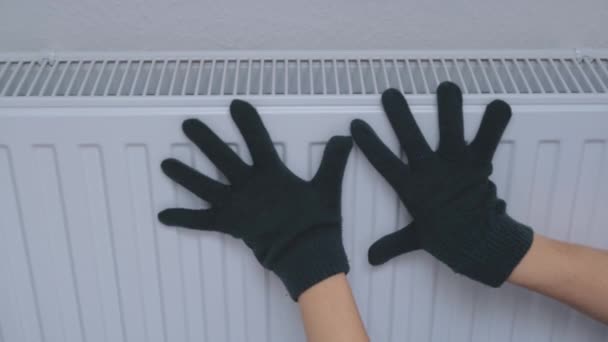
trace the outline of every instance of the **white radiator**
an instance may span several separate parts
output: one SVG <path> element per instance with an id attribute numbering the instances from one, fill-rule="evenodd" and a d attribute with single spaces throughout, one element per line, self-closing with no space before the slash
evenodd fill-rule
<path id="1" fill-rule="evenodd" d="M 460 84 L 465 94 L 465 135 L 470 139 L 478 127 L 485 104 L 498 97 L 512 104 L 514 115 L 496 155 L 494 176 L 500 195 L 508 201 L 508 213 L 545 235 L 608 249 L 608 54 L 604 51 L 573 52 L 569 51 L 420 53 L 396 52 L 276 53 L 264 52 L 222 53 L 57 55 L 47 58 L 24 55 L 0 55 L 0 342 L 51 342 L 304 341 L 298 310 L 278 280 L 260 267 L 244 244 L 223 235 L 164 227 L 156 220 L 156 211 L 177 205 L 194 207 L 205 205 L 165 177 L 160 170 L 160 160 L 172 156 L 191 163 L 201 170 L 217 174 L 211 163 L 181 134 L 180 125 L 184 118 L 199 117 L 249 159 L 241 137 L 227 114 L 228 103 L 236 96 L 256 104 L 287 165 L 299 175 L 308 179 L 316 169 L 326 140 L 333 134 L 348 134 L 349 122 L 356 117 L 368 121 L 396 151 L 399 145 L 379 104 L 381 92 L 390 85 L 405 92 L 419 125 L 432 145 L 438 141 L 434 89 L 442 79 Z M 367 248 L 377 238 L 404 225 L 410 219 L 394 193 L 356 148 L 349 160 L 343 187 L 344 240 L 351 265 L 349 278 L 372 341 L 608 341 L 608 328 L 558 303 L 507 284 L 498 290 L 487 288 L 455 274 L 424 252 L 415 252 L 374 269 L 366 262 Z"/>

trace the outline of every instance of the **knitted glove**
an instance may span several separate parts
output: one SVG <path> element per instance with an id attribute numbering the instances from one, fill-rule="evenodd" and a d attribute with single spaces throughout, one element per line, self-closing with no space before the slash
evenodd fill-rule
<path id="1" fill-rule="evenodd" d="M 247 102 L 235 100 L 230 107 L 232 117 L 246 141 L 253 160 L 253 165 L 246 164 L 216 135 L 203 123 L 194 119 L 184 121 L 183 130 L 187 137 L 195 143 L 223 173 L 229 181 L 230 185 L 223 184 L 204 175 L 175 159 L 164 160 L 161 165 L 163 171 L 170 178 L 212 205 L 211 209 L 167 209 L 159 213 L 158 219 L 166 225 L 223 232 L 244 241 L 261 264 L 278 275 L 295 301 L 303 291 L 326 278 L 339 273 L 347 273 L 349 268 L 341 237 L 341 211 L 340 198 L 343 173 L 352 144 L 351 137 L 333 137 L 327 144 L 319 170 L 311 181 L 305 181 L 296 176 L 282 163 L 256 110 Z"/>
<path id="2" fill-rule="evenodd" d="M 511 116 L 510 105 L 497 99 L 488 105 L 476 136 L 470 144 L 466 144 L 463 135 L 462 95 L 457 85 L 445 81 L 437 89 L 440 141 L 437 151 L 432 151 L 419 129 L 402 94 L 394 89 L 387 89 L 382 96 L 382 102 L 386 113 L 408 158 L 409 165 L 405 164 L 387 148 L 365 122 L 358 120 L 352 122 L 351 129 L 354 140 L 379 173 L 389 182 L 410 212 L 414 220 L 410 225 L 380 239 L 371 246 L 368 255 L 371 265 L 381 264 L 396 256 L 419 249 L 425 250 L 457 272 L 492 287 L 498 287 L 508 278 L 512 271 L 530 248 L 533 237 L 532 229 L 515 221 L 507 215 L 505 202 L 497 198 L 495 185 L 489 180 L 492 169 L 491 161 L 502 134 Z"/>

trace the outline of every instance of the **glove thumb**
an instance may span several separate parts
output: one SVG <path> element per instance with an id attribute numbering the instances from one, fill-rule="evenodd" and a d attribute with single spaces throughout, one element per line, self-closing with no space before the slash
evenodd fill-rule
<path id="1" fill-rule="evenodd" d="M 385 236 L 376 241 L 368 250 L 368 260 L 370 264 L 376 266 L 382 264 L 395 257 L 421 248 L 421 246 L 416 226 L 414 222 L 401 229 Z"/>

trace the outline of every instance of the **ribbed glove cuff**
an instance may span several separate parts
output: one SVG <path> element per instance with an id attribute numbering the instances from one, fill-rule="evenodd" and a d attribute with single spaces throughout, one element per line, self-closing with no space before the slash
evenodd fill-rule
<path id="1" fill-rule="evenodd" d="M 349 269 L 349 265 L 342 241 L 341 230 L 339 227 L 323 227 L 312 231 L 301 237 L 278 259 L 273 268 L 273 270 L 283 282 L 287 289 L 292 299 L 297 302 L 300 294 L 317 283 L 329 277 L 339 273 L 348 273 Z"/>
<path id="2" fill-rule="evenodd" d="M 494 218 L 495 222 L 489 223 L 491 228 L 487 235 L 482 238 L 482 241 L 471 241 L 471 246 L 464 246 L 464 255 L 459 264 L 454 265 L 453 269 L 457 272 L 492 287 L 500 287 L 508 278 L 514 269 L 525 255 L 531 246 L 533 238 L 533 232 L 531 228 L 515 221 L 506 214 L 502 214 Z"/>

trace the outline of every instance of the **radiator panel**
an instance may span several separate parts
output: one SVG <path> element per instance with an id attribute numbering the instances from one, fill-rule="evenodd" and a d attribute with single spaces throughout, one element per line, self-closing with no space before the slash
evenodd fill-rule
<path id="1" fill-rule="evenodd" d="M 159 169 L 160 160 L 174 156 L 213 176 L 222 177 L 217 170 L 179 131 L 183 118 L 201 117 L 246 160 L 250 161 L 246 146 L 223 106 L 197 107 L 99 107 L 43 108 L 25 106 L 0 108 L 0 341 L 305 341 L 297 309 L 275 276 L 262 269 L 243 243 L 217 233 L 200 232 L 164 227 L 155 219 L 156 212 L 171 206 L 198 207 L 207 205 L 168 180 Z M 521 341 L 570 340 L 607 341 L 608 329 L 560 304 L 508 284 L 498 290 L 486 288 L 456 274 L 424 252 L 416 252 L 374 269 L 366 263 L 367 248 L 375 239 L 406 224 L 411 219 L 391 189 L 357 149 L 350 155 L 343 186 L 344 243 L 352 266 L 349 278 L 372 341 Z M 608 107 L 601 105 L 544 106 L 514 103 L 514 116 L 497 152 L 493 177 L 512 217 L 532 225 L 537 232 L 558 238 L 608 249 L 608 213 L 608 181 L 603 177 L 608 169 Z M 261 103 L 259 109 L 283 159 L 295 173 L 309 180 L 318 166 L 324 145 L 332 134 L 348 134 L 349 122 L 356 117 L 368 121 L 396 153 L 402 154 L 386 118 L 378 105 L 354 107 L 328 106 L 273 106 Z M 411 108 L 432 147 L 438 142 L 437 121 L 434 107 L 420 104 Z M 466 138 L 472 140 L 484 107 L 474 104 L 465 106 Z"/>

